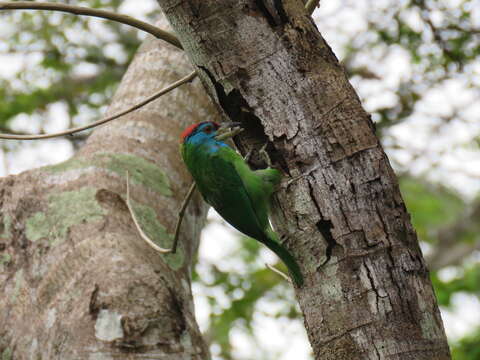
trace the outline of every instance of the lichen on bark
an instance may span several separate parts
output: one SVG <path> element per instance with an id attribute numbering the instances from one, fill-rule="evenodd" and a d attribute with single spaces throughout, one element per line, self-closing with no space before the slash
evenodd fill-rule
<path id="1" fill-rule="evenodd" d="M 49 238 L 49 243 L 53 246 L 57 245 L 66 239 L 67 232 L 71 226 L 85 222 L 93 222 L 100 221 L 106 213 L 104 209 L 99 205 L 95 197 L 97 189 L 89 187 L 85 187 L 78 190 L 62 192 L 57 194 L 53 194 L 48 197 L 48 201 L 47 210 L 43 212 L 37 212 L 26 220 L 26 236 L 31 241 L 36 241 L 42 238 Z"/>
<path id="2" fill-rule="evenodd" d="M 46 167 L 43 169 L 49 173 L 58 174 L 74 170 L 93 168 L 91 167 L 102 168 L 126 179 L 126 173 L 129 172 L 130 177 L 130 181 L 134 184 L 142 185 L 160 194 L 167 196 L 171 196 L 172 192 L 170 188 L 170 182 L 168 177 L 164 171 L 156 164 L 142 157 L 131 154 L 121 153 L 96 153 L 90 158 L 73 158 L 62 163 Z"/>
<path id="3" fill-rule="evenodd" d="M 4 214 L 0 222 L 0 229 L 2 230 L 0 233 L 0 238 L 7 238 L 11 236 L 10 228 L 11 226 L 11 218 L 8 214 Z"/>

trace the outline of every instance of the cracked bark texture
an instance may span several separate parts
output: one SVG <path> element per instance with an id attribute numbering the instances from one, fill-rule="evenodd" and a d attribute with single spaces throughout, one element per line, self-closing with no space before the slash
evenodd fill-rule
<path id="1" fill-rule="evenodd" d="M 299 0 L 158 0 L 160 5 L 178 35 L 192 63 L 197 67 L 207 91 L 226 117 L 241 122 L 248 130 L 235 141 L 242 153 L 269 140 L 268 152 L 276 164 L 286 175 L 285 181 L 300 176 L 297 181 L 284 185 L 275 199 L 273 223 L 300 264 L 306 285 L 296 291 L 316 359 L 396 359 L 435 360 L 451 359 L 439 311 L 426 266 L 390 164 L 376 136 L 370 117 L 364 110 L 343 69 Z"/>
<path id="2" fill-rule="evenodd" d="M 178 145 L 180 132 L 187 125 L 209 116 L 214 119 L 217 114 L 198 80 L 178 89 L 156 101 L 96 131 L 82 150 L 66 163 L 37 169 L 0 179 L 0 318 L 0 352 L 2 359 L 207 359 L 208 351 L 195 322 L 190 282 L 192 259 L 197 249 L 200 230 L 203 224 L 207 209 L 198 195 L 187 209 L 181 233 L 181 244 L 176 255 L 160 255 L 152 251 L 139 236 L 125 205 L 126 171 L 130 173 L 132 203 L 144 230 L 163 247 L 170 246 L 178 210 L 192 180 L 179 159 Z M 192 69 L 183 53 L 159 40 L 149 39 L 143 44 L 123 79 L 109 110 L 110 114 L 123 110 L 189 73 Z M 158 25 L 167 27 L 165 20 Z"/>

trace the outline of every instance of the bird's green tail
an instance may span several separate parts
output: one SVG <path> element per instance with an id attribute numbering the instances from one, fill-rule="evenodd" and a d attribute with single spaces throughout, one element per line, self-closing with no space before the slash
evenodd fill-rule
<path id="1" fill-rule="evenodd" d="M 299 267 L 296 261 L 287 249 L 282 246 L 277 239 L 277 235 L 271 230 L 269 231 L 267 230 L 269 237 L 265 236 L 261 241 L 263 243 L 277 255 L 284 263 L 287 267 L 290 273 L 293 280 L 298 287 L 302 286 L 304 280 Z"/>

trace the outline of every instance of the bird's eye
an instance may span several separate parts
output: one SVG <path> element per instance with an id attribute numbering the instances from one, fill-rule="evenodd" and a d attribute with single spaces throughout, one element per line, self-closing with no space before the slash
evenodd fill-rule
<path id="1" fill-rule="evenodd" d="M 211 133 L 212 129 L 212 127 L 210 126 L 208 126 L 204 128 L 204 132 L 208 134 L 209 133 Z"/>

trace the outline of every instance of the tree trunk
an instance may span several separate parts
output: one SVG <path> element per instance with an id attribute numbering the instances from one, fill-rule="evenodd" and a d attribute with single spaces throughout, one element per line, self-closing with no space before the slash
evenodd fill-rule
<path id="1" fill-rule="evenodd" d="M 192 259 L 197 248 L 200 229 L 204 221 L 207 207 L 197 195 L 187 210 L 181 233 L 181 243 L 176 255 L 160 255 L 152 251 L 139 236 L 125 205 L 126 171 L 130 173 L 132 200 L 137 216 L 145 231 L 163 247 L 170 246 L 178 210 L 192 180 L 179 159 L 178 140 L 182 128 L 202 118 L 217 116 L 208 98 L 198 83 L 185 85 L 155 102 L 96 131 L 82 150 L 67 162 L 0 179 L 0 292 L 0 353 L 3 359 L 146 359 L 206 359 L 209 353 L 195 322 L 190 282 Z M 149 39 L 142 46 L 120 85 L 109 112 L 114 113 L 136 103 L 191 71 L 183 53 L 161 41 Z"/>
<path id="2" fill-rule="evenodd" d="M 317 359 L 416 359 L 451 359 L 434 293 L 415 233 L 399 191 L 397 180 L 375 133 L 370 117 L 364 110 L 343 69 L 299 0 L 192 0 L 188 1 L 158 0 L 179 37 L 188 55 L 197 68 L 205 86 L 216 103 L 230 119 L 241 122 L 248 130 L 235 141 L 242 152 L 269 140 L 271 145 L 267 149 L 277 165 L 286 175 L 285 184 L 276 197 L 273 220 L 276 230 L 282 235 L 301 267 L 306 282 L 296 293 L 304 315 L 308 335 Z"/>

